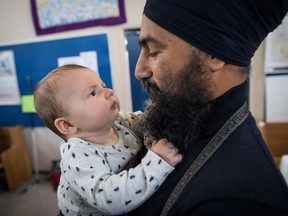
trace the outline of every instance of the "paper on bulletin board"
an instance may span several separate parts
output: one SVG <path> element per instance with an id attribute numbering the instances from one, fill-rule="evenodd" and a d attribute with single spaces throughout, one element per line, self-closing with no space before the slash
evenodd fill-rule
<path id="1" fill-rule="evenodd" d="M 32 95 L 22 95 L 21 99 L 22 101 L 22 112 L 25 113 L 35 113 L 36 111 L 34 105 L 34 96 Z"/>
<path id="2" fill-rule="evenodd" d="M 284 19 L 281 25 L 267 36 L 265 47 L 265 72 L 268 73 L 275 71 L 280 72 L 278 71 L 284 70 L 282 71 L 287 71 L 288 65 L 288 14 Z"/>
<path id="3" fill-rule="evenodd" d="M 288 120 L 288 84 L 287 86 L 288 80 L 288 74 L 279 75 L 278 73 L 278 75 L 268 76 L 266 76 L 265 88 L 266 112 L 266 121 L 269 122 L 287 122 Z"/>
<path id="4" fill-rule="evenodd" d="M 98 68 L 97 54 L 96 51 L 87 51 L 83 52 L 80 52 L 79 56 L 73 56 L 61 57 L 57 59 L 58 63 L 58 66 L 61 66 L 69 64 L 75 64 L 84 66 L 89 68 L 98 73 L 99 73 Z"/>
<path id="5" fill-rule="evenodd" d="M 16 70 L 14 56 L 14 52 L 11 50 L 6 50 L 4 51 L 0 51 L 0 105 L 19 105 L 21 102 L 19 89 Z"/>

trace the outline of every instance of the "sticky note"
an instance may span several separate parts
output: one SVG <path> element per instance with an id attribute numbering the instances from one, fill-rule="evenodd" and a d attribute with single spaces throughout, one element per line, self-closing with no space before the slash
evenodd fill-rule
<path id="1" fill-rule="evenodd" d="M 33 95 L 24 95 L 21 97 L 22 105 L 22 112 L 25 113 L 33 113 L 37 112 L 35 110 L 34 103 L 34 99 Z"/>

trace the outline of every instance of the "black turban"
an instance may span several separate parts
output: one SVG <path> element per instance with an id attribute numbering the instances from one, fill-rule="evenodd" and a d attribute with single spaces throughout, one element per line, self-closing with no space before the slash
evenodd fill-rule
<path id="1" fill-rule="evenodd" d="M 268 33 L 273 31 L 279 25 L 280 25 L 288 10 L 288 0 L 147 0 L 144 10 L 144 14 L 155 23 L 173 34 L 181 38 L 195 47 L 225 62 L 241 66 L 249 66 L 252 58 L 255 52 Z"/>

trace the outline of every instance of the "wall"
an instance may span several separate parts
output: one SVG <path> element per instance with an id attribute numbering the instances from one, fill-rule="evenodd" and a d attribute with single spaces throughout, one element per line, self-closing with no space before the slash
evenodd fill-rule
<path id="1" fill-rule="evenodd" d="M 265 84 L 264 77 L 265 79 L 264 70 L 264 58 L 265 44 L 265 40 L 259 47 L 254 56 L 252 60 L 252 71 L 250 79 L 250 85 L 249 106 L 250 110 L 256 119 L 258 121 L 262 121 L 264 117 L 264 82 Z"/>
<path id="2" fill-rule="evenodd" d="M 37 36 L 35 32 L 30 9 L 30 0 L 0 0 L 0 27 L 1 31 L 0 38 L 0 45 L 4 45 L 19 42 L 28 42 L 38 40 L 51 39 L 57 37 L 64 37 L 79 36 L 89 34 L 108 33 L 111 70 L 113 82 L 113 87 L 121 102 L 121 109 L 126 110 L 131 110 L 132 105 L 131 100 L 131 96 L 127 57 L 126 51 L 124 30 L 131 28 L 139 28 L 141 23 L 141 15 L 145 0 L 125 0 L 125 7 L 127 19 L 127 23 L 120 25 L 105 27 L 93 27 L 79 30 L 69 31 L 49 35 Z M 49 170 L 51 166 L 51 160 L 60 158 L 59 151 L 59 145 L 60 139 L 46 128 L 36 128 L 35 133 L 39 166 L 40 170 Z M 253 73 L 251 77 L 250 102 L 250 108 L 255 117 L 259 120 L 263 119 L 263 55 L 264 49 L 262 45 L 253 59 Z M 35 169 L 31 142 L 30 129 L 26 129 L 26 133 L 27 145 L 33 166 Z"/>

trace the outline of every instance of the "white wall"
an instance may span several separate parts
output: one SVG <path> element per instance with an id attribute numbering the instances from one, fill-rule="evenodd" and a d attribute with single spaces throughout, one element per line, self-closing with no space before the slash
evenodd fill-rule
<path id="1" fill-rule="evenodd" d="M 264 85 L 265 81 L 264 68 L 264 64 L 265 40 L 259 47 L 254 56 L 252 60 L 252 71 L 250 79 L 249 103 L 249 107 L 252 113 L 256 119 L 258 121 L 262 121 L 264 118 Z"/>
<path id="2" fill-rule="evenodd" d="M 88 34 L 107 33 L 108 38 L 113 88 L 120 100 L 121 104 L 121 109 L 130 111 L 132 107 L 129 74 L 129 69 L 125 52 L 126 52 L 124 30 L 131 28 L 140 28 L 142 11 L 144 6 L 145 0 L 125 0 L 125 7 L 127 19 L 127 23 L 113 26 L 106 27 L 100 26 L 77 30 L 69 31 L 41 36 L 36 35 L 33 23 L 30 7 L 30 0 L 0 0 L 0 45 L 11 44 L 21 42 L 29 42 L 37 40 L 51 39 L 57 37 L 64 37 L 79 36 Z M 46 171 L 50 169 L 52 160 L 60 158 L 59 149 L 59 145 L 60 139 L 46 128 L 36 128 L 35 132 L 38 157 L 40 170 Z M 253 60 L 253 70 L 250 93 L 250 107 L 252 112 L 258 120 L 263 120 L 263 45 L 262 45 Z M 31 143 L 30 130 L 26 129 L 27 146 L 32 164 L 34 164 L 32 147 Z"/>

